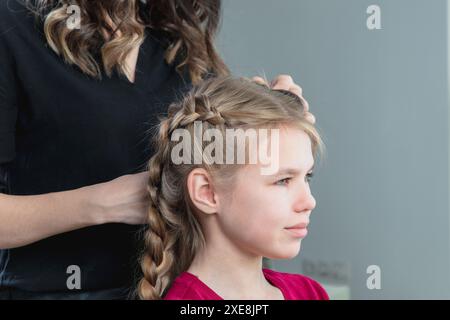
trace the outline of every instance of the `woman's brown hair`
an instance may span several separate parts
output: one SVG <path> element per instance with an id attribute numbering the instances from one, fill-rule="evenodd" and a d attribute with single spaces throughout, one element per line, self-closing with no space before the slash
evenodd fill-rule
<path id="1" fill-rule="evenodd" d="M 313 155 L 321 153 L 323 144 L 315 127 L 305 119 L 304 107 L 301 101 L 295 95 L 271 89 L 268 85 L 258 84 L 246 78 L 235 78 L 227 76 L 208 79 L 195 86 L 180 99 L 170 105 L 167 117 L 162 119 L 154 135 L 155 153 L 148 163 L 149 174 L 148 190 L 150 197 L 150 206 L 148 216 L 148 226 L 144 236 L 144 249 L 140 263 L 143 275 L 137 287 L 137 293 L 141 299 L 162 299 L 176 276 L 188 269 L 198 251 L 206 244 L 201 226 L 196 217 L 197 210 L 192 203 L 187 187 L 187 178 L 190 172 L 196 168 L 204 168 L 211 175 L 215 190 L 232 190 L 233 180 L 236 172 L 243 165 L 223 164 L 216 164 L 204 150 L 209 143 L 198 139 L 206 134 L 206 130 L 217 129 L 225 136 L 228 129 L 265 128 L 280 128 L 286 126 L 292 126 L 303 131 L 310 137 Z M 178 129 L 186 129 L 190 134 L 194 150 L 201 150 L 202 160 L 200 164 L 189 163 L 175 164 L 172 158 L 172 152 L 178 143 L 171 139 L 172 133 Z M 198 135 L 195 131 L 195 123 L 201 121 L 203 132 Z"/>
<path id="2" fill-rule="evenodd" d="M 216 50 L 214 44 L 215 36 L 219 26 L 221 15 L 221 0 L 64 0 L 24 0 L 26 4 L 44 23 L 44 32 L 48 43 L 53 50 L 64 58 L 66 62 L 77 66 L 85 73 L 93 77 L 101 78 L 101 70 L 96 58 L 97 54 L 101 55 L 103 66 L 106 73 L 109 77 L 114 69 L 121 74 L 126 74 L 125 59 L 135 46 L 141 44 L 144 38 L 144 27 L 148 27 L 164 35 L 165 40 L 165 59 L 168 64 L 175 63 L 177 72 L 183 76 L 183 68 L 187 68 L 191 80 L 194 85 L 211 73 L 220 76 L 230 74 L 228 69 Z M 81 24 L 79 29 L 68 28 L 66 23 L 71 14 L 67 9 L 71 5 L 77 5 L 80 9 Z M 105 32 L 112 36 L 105 38 Z"/>

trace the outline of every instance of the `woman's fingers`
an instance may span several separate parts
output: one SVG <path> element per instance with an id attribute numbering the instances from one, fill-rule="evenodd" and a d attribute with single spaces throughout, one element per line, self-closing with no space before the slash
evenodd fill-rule
<path id="1" fill-rule="evenodd" d="M 314 115 L 312 113 L 308 112 L 306 112 L 305 117 L 310 123 L 315 124 L 316 120 Z"/>
<path id="2" fill-rule="evenodd" d="M 272 80 L 270 84 L 267 83 L 263 77 L 257 76 L 253 76 L 252 80 L 260 84 L 264 84 L 268 85 L 272 89 L 280 89 L 289 91 L 295 94 L 300 97 L 306 113 L 306 118 L 312 120 L 315 124 L 315 118 L 309 111 L 309 104 L 303 96 L 303 92 L 302 87 L 294 82 L 293 78 L 290 75 L 282 74 L 276 77 Z"/>
<path id="3" fill-rule="evenodd" d="M 270 86 L 263 78 L 258 76 L 254 76 L 252 79 L 252 81 L 253 81 L 259 84 L 266 85 L 270 87 Z"/>
<path id="4" fill-rule="evenodd" d="M 280 89 L 287 90 L 295 94 L 300 97 L 304 105 L 306 111 L 310 110 L 309 109 L 309 105 L 303 96 L 303 91 L 301 87 L 302 86 L 300 86 L 294 82 L 293 78 L 289 75 L 285 75 L 281 74 L 283 75 L 279 75 L 273 80 L 272 81 L 271 85 L 272 89 Z"/>

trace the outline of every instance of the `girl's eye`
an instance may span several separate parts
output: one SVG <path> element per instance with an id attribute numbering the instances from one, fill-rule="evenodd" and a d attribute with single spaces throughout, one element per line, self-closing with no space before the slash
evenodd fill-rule
<path id="1" fill-rule="evenodd" d="M 287 183 L 292 179 L 290 178 L 286 178 L 281 180 L 280 180 L 276 182 L 276 185 L 281 185 L 281 186 L 285 185 L 289 184 Z"/>
<path id="2" fill-rule="evenodd" d="M 312 179 L 314 175 L 314 174 L 315 173 L 312 172 L 308 173 L 305 177 L 306 182 L 307 182 L 309 183 Z"/>

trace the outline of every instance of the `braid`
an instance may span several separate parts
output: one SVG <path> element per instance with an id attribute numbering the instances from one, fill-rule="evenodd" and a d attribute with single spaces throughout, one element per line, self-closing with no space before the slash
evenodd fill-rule
<path id="1" fill-rule="evenodd" d="M 141 299 L 160 299 L 170 283 L 171 279 L 175 255 L 174 248 L 177 240 L 176 235 L 170 232 L 169 228 L 170 224 L 178 223 L 176 217 L 172 214 L 161 190 L 163 182 L 163 171 L 169 150 L 168 129 L 168 120 L 161 122 L 158 138 L 159 144 L 158 152 L 151 159 L 149 165 L 149 177 L 148 190 L 150 197 L 150 204 L 148 218 L 148 227 L 145 233 L 145 250 L 141 260 L 141 267 L 143 276 L 138 285 L 138 294 Z"/>
<path id="2" fill-rule="evenodd" d="M 173 279 L 174 271 L 178 269 L 175 262 L 177 244 L 180 239 L 180 231 L 184 231 L 181 221 L 182 217 L 174 214 L 165 197 L 165 192 L 162 192 L 165 180 L 164 167 L 170 160 L 170 135 L 175 129 L 188 126 L 195 121 L 206 121 L 213 125 L 224 124 L 225 120 L 219 111 L 211 104 L 207 95 L 191 93 L 185 97 L 181 103 L 174 103 L 169 106 L 168 118 L 163 120 L 159 126 L 158 138 L 156 139 L 157 147 L 157 152 L 149 161 L 149 175 L 148 192 L 150 196 L 150 205 L 148 217 L 148 227 L 144 235 L 145 249 L 141 259 L 141 267 L 143 276 L 138 285 L 138 294 L 141 299 L 160 299 Z"/>
<path id="3" fill-rule="evenodd" d="M 227 122 L 219 110 L 211 103 L 209 98 L 206 94 L 191 92 L 186 96 L 182 102 L 182 108 L 180 109 L 178 105 L 172 105 L 179 108 L 175 111 L 169 109 L 169 117 L 172 113 L 173 117 L 169 129 L 169 135 L 174 129 L 186 127 L 196 121 L 208 122 L 213 125 L 221 125 Z"/>

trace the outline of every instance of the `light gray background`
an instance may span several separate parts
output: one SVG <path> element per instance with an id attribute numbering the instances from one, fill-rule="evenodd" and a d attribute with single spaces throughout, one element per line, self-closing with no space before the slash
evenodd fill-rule
<path id="1" fill-rule="evenodd" d="M 303 242 L 300 255 L 294 260 L 273 262 L 276 269 L 300 273 L 302 259 L 329 262 L 337 261 L 348 263 L 351 269 L 350 287 L 352 299 L 429 298 L 450 298 L 450 232 L 448 192 L 449 188 L 448 91 L 448 9 L 446 0 L 382 0 L 376 1 L 354 0 L 224 0 L 223 22 L 217 44 L 226 62 L 236 75 L 252 76 L 264 72 L 270 78 L 282 73 L 290 74 L 303 88 L 327 145 L 327 157 L 318 170 L 312 188 L 318 204 L 311 217 L 310 233 Z M 374 3 L 381 7 L 382 30 L 369 31 L 366 26 L 367 7 Z M 368 290 L 366 286 L 366 267 L 373 264 L 381 267 L 381 290 Z"/>

